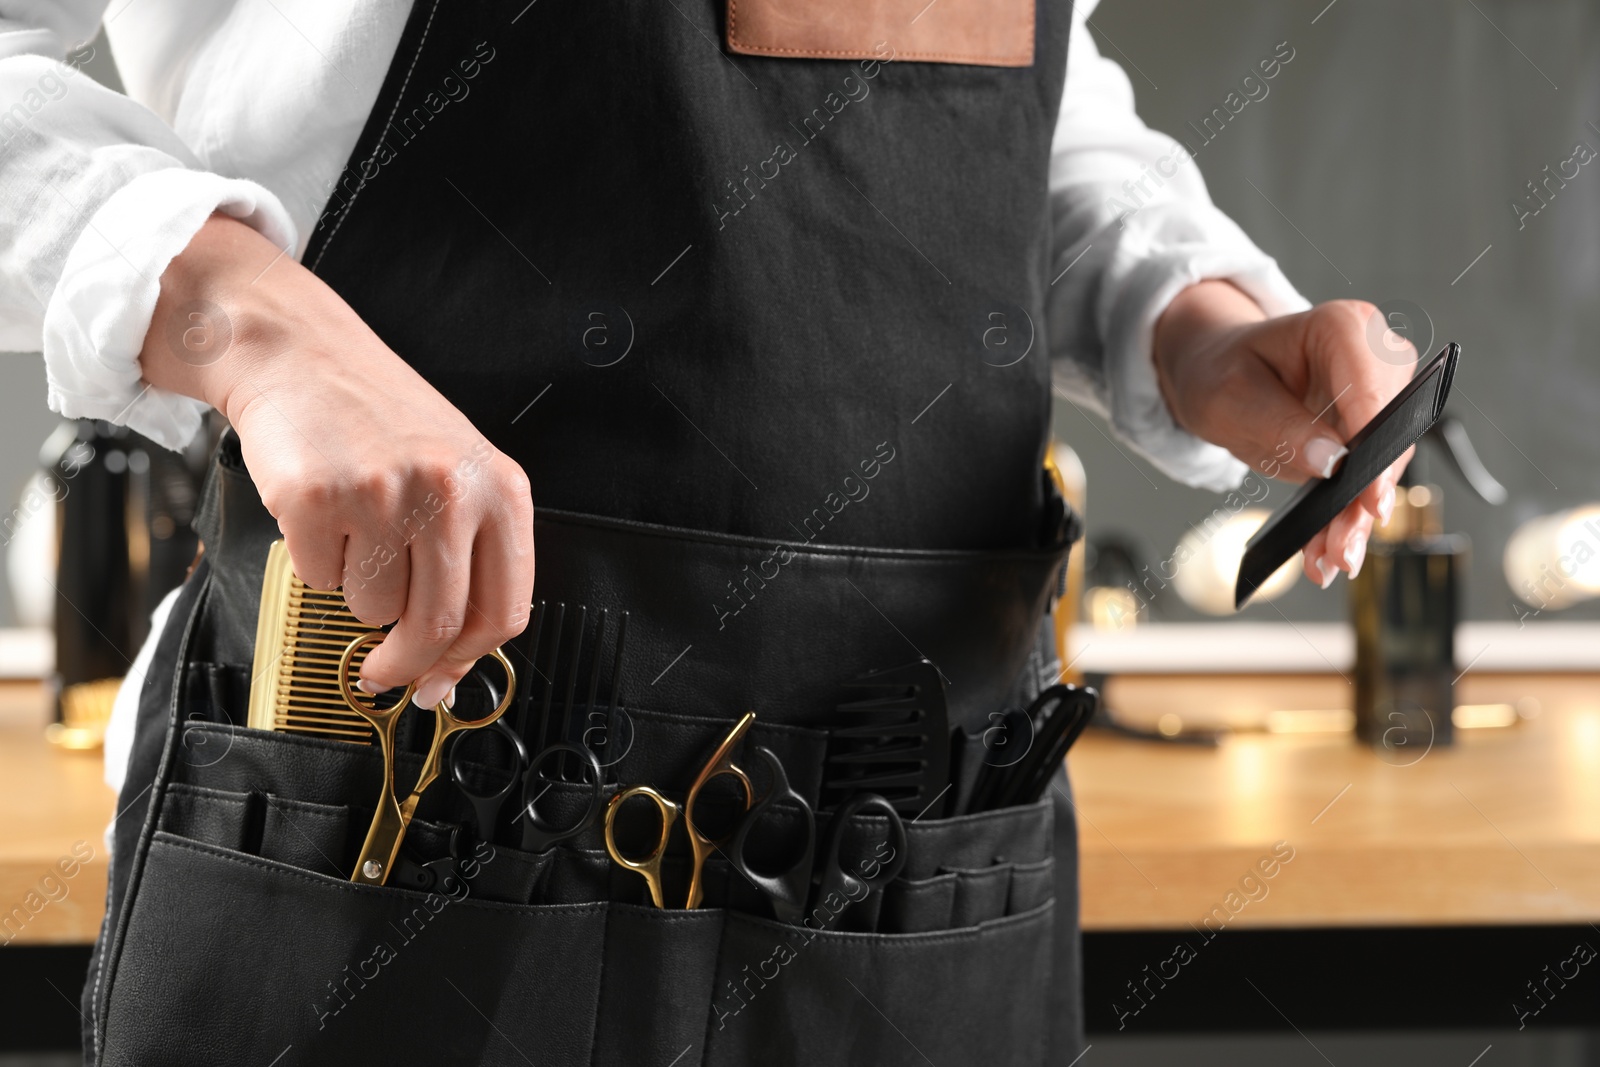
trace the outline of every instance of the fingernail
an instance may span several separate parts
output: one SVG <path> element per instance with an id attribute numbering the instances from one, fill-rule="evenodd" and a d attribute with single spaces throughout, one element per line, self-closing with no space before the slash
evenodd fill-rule
<path id="1" fill-rule="evenodd" d="M 1320 585 L 1323 590 L 1328 589 L 1336 577 L 1338 572 L 1337 568 L 1329 564 L 1324 560 L 1320 558 L 1316 562 L 1316 566 L 1321 577 Z"/>
<path id="2" fill-rule="evenodd" d="M 1383 525 L 1387 525 L 1391 518 L 1396 499 L 1396 489 L 1392 485 L 1385 488 L 1380 496 L 1378 504 L 1378 511 Z"/>
<path id="3" fill-rule="evenodd" d="M 357 681 L 356 685 L 359 690 L 370 695 L 378 695 L 385 691 L 384 687 L 378 685 L 360 677 Z"/>
<path id="4" fill-rule="evenodd" d="M 456 703 L 457 697 L 457 688 L 453 685 L 445 699 L 445 703 L 447 707 L 453 709 Z"/>
<path id="5" fill-rule="evenodd" d="M 1306 462 L 1324 478 L 1330 477 L 1338 463 L 1348 453 L 1348 449 L 1341 443 L 1331 437 L 1315 437 L 1307 445 L 1305 451 Z"/>
<path id="6" fill-rule="evenodd" d="M 443 700 L 453 687 L 447 680 L 440 679 L 429 681 L 418 686 L 413 694 L 412 701 L 418 707 L 427 710 L 433 710 Z"/>
<path id="7" fill-rule="evenodd" d="M 1355 534 L 1344 551 L 1343 557 L 1349 569 L 1349 575 L 1352 580 L 1359 574 L 1365 555 L 1367 544 L 1365 535 Z"/>

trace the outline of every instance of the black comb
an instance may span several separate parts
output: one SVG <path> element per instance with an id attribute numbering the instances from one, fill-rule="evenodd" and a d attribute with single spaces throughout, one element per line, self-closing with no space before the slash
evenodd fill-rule
<path id="1" fill-rule="evenodd" d="M 837 706 L 837 724 L 830 732 L 822 792 L 822 809 L 831 810 L 856 793 L 879 793 L 900 813 L 914 817 L 930 811 L 935 818 L 942 814 L 949 780 L 949 735 L 948 714 L 942 677 L 932 661 L 921 659 L 900 667 L 870 672 L 847 684 L 847 688 L 866 691 L 866 696 Z"/>
<path id="2" fill-rule="evenodd" d="M 618 761 L 631 743 L 631 732 L 621 711 L 621 682 L 629 612 L 614 615 L 605 608 L 593 613 L 587 606 L 537 601 L 518 659 L 527 681 L 519 688 L 513 726 L 534 753 L 560 740 L 589 747 L 604 768 Z M 556 776 L 565 781 L 582 780 L 576 759 L 561 754 L 553 760 Z M 529 724 L 529 710 L 535 688 L 540 692 L 537 720 Z"/>
<path id="3" fill-rule="evenodd" d="M 1239 566 L 1235 592 L 1235 609 L 1242 608 L 1255 592 L 1440 419 L 1449 395 L 1459 356 L 1460 346 L 1452 341 L 1417 372 L 1413 379 L 1366 425 L 1345 443 L 1350 453 L 1328 479 L 1310 479 L 1256 531 L 1248 541 Z"/>

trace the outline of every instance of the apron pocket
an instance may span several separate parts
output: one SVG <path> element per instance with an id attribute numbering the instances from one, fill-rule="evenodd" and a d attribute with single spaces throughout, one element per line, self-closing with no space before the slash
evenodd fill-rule
<path id="1" fill-rule="evenodd" d="M 542 904 L 564 904 L 583 903 L 618 898 L 609 890 L 616 878 L 612 863 L 604 851 L 580 850 L 559 845 L 546 854 L 520 854 L 547 857 L 547 870 L 535 891 L 534 902 Z M 623 871 L 632 879 L 638 880 L 638 876 Z"/>
<path id="2" fill-rule="evenodd" d="M 963 930 L 932 934 L 858 934 L 819 931 L 729 913 L 719 958 L 705 1063 L 710 1067 L 845 1065 L 868 1067 L 924 1067 L 929 1062 L 1007 1067 L 1042 1064 L 1046 997 L 1051 969 L 1053 903 L 1027 913 Z"/>
<path id="3" fill-rule="evenodd" d="M 295 1062 L 406 1062 L 484 1065 L 589 1062 L 601 985 L 601 946 L 606 940 L 606 906 L 516 907 L 351 883 L 159 833 L 151 841 L 138 892 L 110 981 L 104 1063 L 111 1065 L 269 1063 L 293 1047 Z"/>
<path id="4" fill-rule="evenodd" d="M 459 897 L 467 894 L 478 900 L 512 904 L 591 903 L 599 898 L 589 897 L 579 900 L 549 900 L 542 891 L 557 857 L 556 852 L 532 853 L 455 835 L 464 833 L 459 826 L 414 820 L 407 831 L 395 869 L 386 885 L 426 892 L 437 892 Z M 370 823 L 371 813 L 361 809 L 353 809 L 356 823 L 347 854 L 349 858 L 338 874 L 349 877 Z"/>
<path id="5" fill-rule="evenodd" d="M 1017 864 L 1013 866 L 1007 909 L 1007 914 L 1018 914 L 1033 909 L 1051 897 L 1054 891 L 1055 861 L 1053 857 L 1031 864 Z"/>
<path id="6" fill-rule="evenodd" d="M 956 877 L 956 888 L 951 915 L 950 925 L 956 927 L 974 926 L 991 919 L 1006 916 L 1013 864 L 1004 863 L 977 870 L 957 870 L 952 872 Z"/>
<path id="7" fill-rule="evenodd" d="M 176 764 L 177 782 L 168 788 L 160 828 L 181 836 L 348 880 L 372 819 L 381 766 L 376 748 L 293 734 L 190 721 L 183 732 L 189 750 L 206 755 Z M 615 871 L 603 847 L 602 821 L 582 835 L 545 853 L 531 853 L 503 844 L 493 845 L 494 862 L 483 864 L 482 874 L 468 881 L 475 899 L 516 904 L 572 904 L 635 899 L 643 884 L 633 873 Z M 426 793 L 407 831 L 389 888 L 444 892 L 451 864 L 437 862 L 451 856 L 451 831 L 470 820 L 470 808 L 449 779 L 443 776 Z M 581 787 L 557 782 L 544 802 L 546 815 L 558 825 L 569 823 L 587 800 Z M 485 846 L 467 836 L 460 841 L 457 863 L 486 855 Z M 402 782 L 414 778 L 417 755 L 402 754 Z"/>
<path id="8" fill-rule="evenodd" d="M 251 794 L 175 784 L 170 787 L 162 804 L 158 828 L 196 841 L 244 852 L 251 851 L 247 831 L 255 798 Z"/>
<path id="9" fill-rule="evenodd" d="M 612 781 L 624 783 L 655 783 L 658 787 L 687 789 L 709 753 L 726 734 L 731 723 L 728 719 L 672 714 L 630 706 L 619 710 L 619 751 L 599 753 Z M 759 746 L 771 748 L 784 763 L 792 787 L 813 804 L 820 793 L 828 735 L 826 731 L 758 720 L 749 730 L 746 743 L 748 752 Z"/>
<path id="10" fill-rule="evenodd" d="M 372 816 L 371 809 L 297 800 L 270 794 L 222 790 L 179 783 L 170 787 L 162 803 L 159 829 L 188 840 L 219 847 L 337 879 L 349 879 Z M 415 819 L 409 827 L 389 887 L 516 904 L 589 903 L 604 899 L 606 857 L 558 850 L 540 854 L 463 839 L 452 857 L 451 838 L 456 826 Z"/>
<path id="11" fill-rule="evenodd" d="M 892 933 L 916 933 L 946 930 L 950 928 L 957 887 L 957 874 L 946 873 L 927 879 L 898 879 L 885 887 L 879 926 L 880 931 Z"/>
<path id="12" fill-rule="evenodd" d="M 592 1060 L 594 1064 L 700 1065 L 707 1033 L 705 1007 L 712 997 L 719 946 L 727 913 L 719 909 L 659 910 L 651 906 L 612 904 L 608 913 L 604 952 L 604 966 Z"/>
<path id="13" fill-rule="evenodd" d="M 1042 860 L 1052 855 L 1053 813 L 1050 799 L 1046 798 L 1036 803 L 941 819 L 907 821 L 908 855 L 902 877 L 913 879 L 929 878 L 945 870 L 978 870 L 1005 863 L 1028 864 Z"/>
<path id="14" fill-rule="evenodd" d="M 350 862 L 346 858 L 350 833 L 350 809 L 343 806 L 304 803 L 270 795 L 265 797 L 259 849 L 255 850 L 257 855 L 322 875 L 348 878 Z"/>

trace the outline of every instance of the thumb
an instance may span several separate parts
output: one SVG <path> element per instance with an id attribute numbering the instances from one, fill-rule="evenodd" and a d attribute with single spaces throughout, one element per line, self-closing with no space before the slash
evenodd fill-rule
<path id="1" fill-rule="evenodd" d="M 1225 420 L 1235 428 L 1238 440 L 1227 443 L 1232 453 L 1268 477 L 1297 482 L 1330 476 L 1348 451 L 1331 419 L 1334 413 L 1331 406 L 1321 415 L 1308 409 L 1275 374 L 1263 367 L 1259 373 L 1238 376 L 1231 384 Z"/>
<path id="2" fill-rule="evenodd" d="M 1326 478 L 1332 475 L 1349 451 L 1333 429 L 1321 420 L 1306 425 L 1306 418 L 1313 418 L 1298 404 L 1300 423 L 1298 427 L 1285 425 L 1281 450 L 1292 450 L 1288 458 L 1282 461 L 1286 470 L 1274 476 L 1299 483 L 1309 478 Z"/>

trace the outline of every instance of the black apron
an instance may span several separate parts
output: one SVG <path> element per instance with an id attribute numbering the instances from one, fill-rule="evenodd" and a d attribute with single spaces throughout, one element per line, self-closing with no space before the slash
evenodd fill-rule
<path id="1" fill-rule="evenodd" d="M 715 0 L 482 2 L 419 0 L 353 158 L 305 258 L 389 344 L 530 474 L 536 510 L 537 598 L 630 611 L 629 662 L 618 684 L 635 733 L 616 780 L 682 790 L 732 719 L 757 711 L 755 741 L 779 751 L 799 791 L 817 801 L 828 729 L 850 678 L 926 654 L 946 675 L 952 721 L 972 730 L 1051 680 L 1047 610 L 1074 529 L 1040 473 L 1050 406 L 1042 311 L 1050 247 L 1046 168 L 1064 75 L 1069 10 L 1040 0 L 1033 66 L 1010 68 L 903 60 L 887 40 L 877 61 L 732 56 Z M 374 749 L 243 728 L 265 546 L 276 536 L 231 438 L 224 439 L 199 522 L 206 555 L 181 594 L 143 687 L 134 752 L 117 825 L 107 915 L 84 996 L 86 1063 L 379 1062 L 382 1057 L 446 1064 L 1065 1063 L 1081 1048 L 1075 831 L 1063 775 L 1046 802 L 977 816 L 916 820 L 895 900 L 918 915 L 918 933 L 802 932 L 766 919 L 713 856 L 704 909 L 652 909 L 637 878 L 612 868 L 595 834 L 536 856 L 501 847 L 461 897 L 347 881 L 378 787 Z M 440 855 L 465 803 L 437 785 L 420 805 L 406 848 Z"/>

